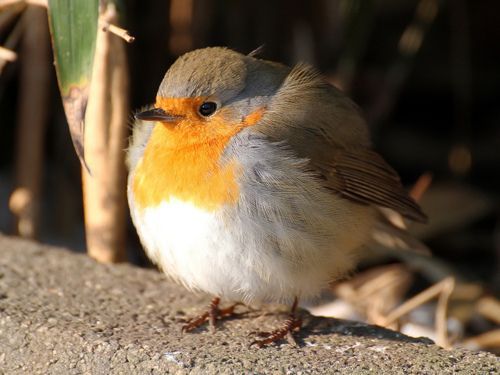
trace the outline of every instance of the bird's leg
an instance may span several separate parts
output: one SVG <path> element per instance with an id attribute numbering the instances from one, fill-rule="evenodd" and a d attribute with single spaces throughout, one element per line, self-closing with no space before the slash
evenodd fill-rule
<path id="1" fill-rule="evenodd" d="M 200 315 L 191 319 L 185 324 L 183 325 L 182 330 L 184 332 L 188 332 L 200 326 L 208 320 L 211 331 L 215 331 L 216 321 L 229 316 L 233 315 L 235 307 L 242 303 L 236 303 L 226 308 L 222 309 L 219 308 L 220 298 L 218 297 L 214 297 L 209 306 L 207 311 Z"/>
<path id="2" fill-rule="evenodd" d="M 296 311 L 298 303 L 298 299 L 299 298 L 295 297 L 288 319 L 284 322 L 283 326 L 275 330 L 268 332 L 259 332 L 258 335 L 261 339 L 254 340 L 249 346 L 257 345 L 260 349 L 264 346 L 275 342 L 283 338 L 288 335 L 292 335 L 292 332 L 301 328 L 302 324 L 302 320 L 296 316 Z"/>

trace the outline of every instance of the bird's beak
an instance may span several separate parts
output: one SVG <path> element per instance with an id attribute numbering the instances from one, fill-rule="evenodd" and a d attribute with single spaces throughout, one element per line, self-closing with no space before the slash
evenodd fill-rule
<path id="1" fill-rule="evenodd" d="M 182 116 L 170 114 L 160 108 L 153 108 L 148 110 L 140 112 L 135 114 L 135 118 L 139 120 L 148 121 L 171 122 L 175 122 L 183 118 Z"/>

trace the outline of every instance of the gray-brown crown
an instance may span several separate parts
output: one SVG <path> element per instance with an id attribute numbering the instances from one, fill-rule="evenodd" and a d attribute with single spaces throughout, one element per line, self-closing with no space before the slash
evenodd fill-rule
<path id="1" fill-rule="evenodd" d="M 220 100 L 234 96 L 244 89 L 247 73 L 246 65 L 244 60 L 246 56 L 226 48 L 218 47 L 212 47 L 210 48 L 200 49 L 189 52 L 179 57 L 166 73 L 158 91 L 158 95 L 164 97 L 184 97 L 207 96 L 217 95 Z"/>

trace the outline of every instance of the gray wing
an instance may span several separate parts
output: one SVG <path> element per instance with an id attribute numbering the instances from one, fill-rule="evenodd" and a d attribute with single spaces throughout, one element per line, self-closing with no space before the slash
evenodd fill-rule
<path id="1" fill-rule="evenodd" d="M 312 168 L 320 174 L 327 188 L 340 195 L 355 202 L 391 208 L 408 218 L 417 221 L 424 222 L 427 218 L 418 205 L 406 192 L 396 171 L 389 166 L 382 157 L 372 150 L 367 127 L 357 106 L 341 92 L 323 80 L 315 70 L 305 65 L 299 65 L 292 70 L 274 96 L 262 121 L 257 127 L 258 131 L 277 141 L 286 141 L 298 156 L 309 159 Z"/>

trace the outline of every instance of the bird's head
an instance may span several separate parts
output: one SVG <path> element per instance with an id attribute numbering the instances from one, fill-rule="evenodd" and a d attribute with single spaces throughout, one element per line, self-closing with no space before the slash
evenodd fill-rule
<path id="1" fill-rule="evenodd" d="M 145 121 L 153 121 L 159 123 L 176 132 L 185 133 L 185 143 L 195 143 L 214 138 L 232 136 L 244 127 L 254 125 L 264 114 L 268 104 L 288 72 L 286 67 L 220 47 L 213 47 L 193 51 L 181 56 L 167 71 L 158 91 L 154 107 L 136 114 L 136 118 Z"/>

